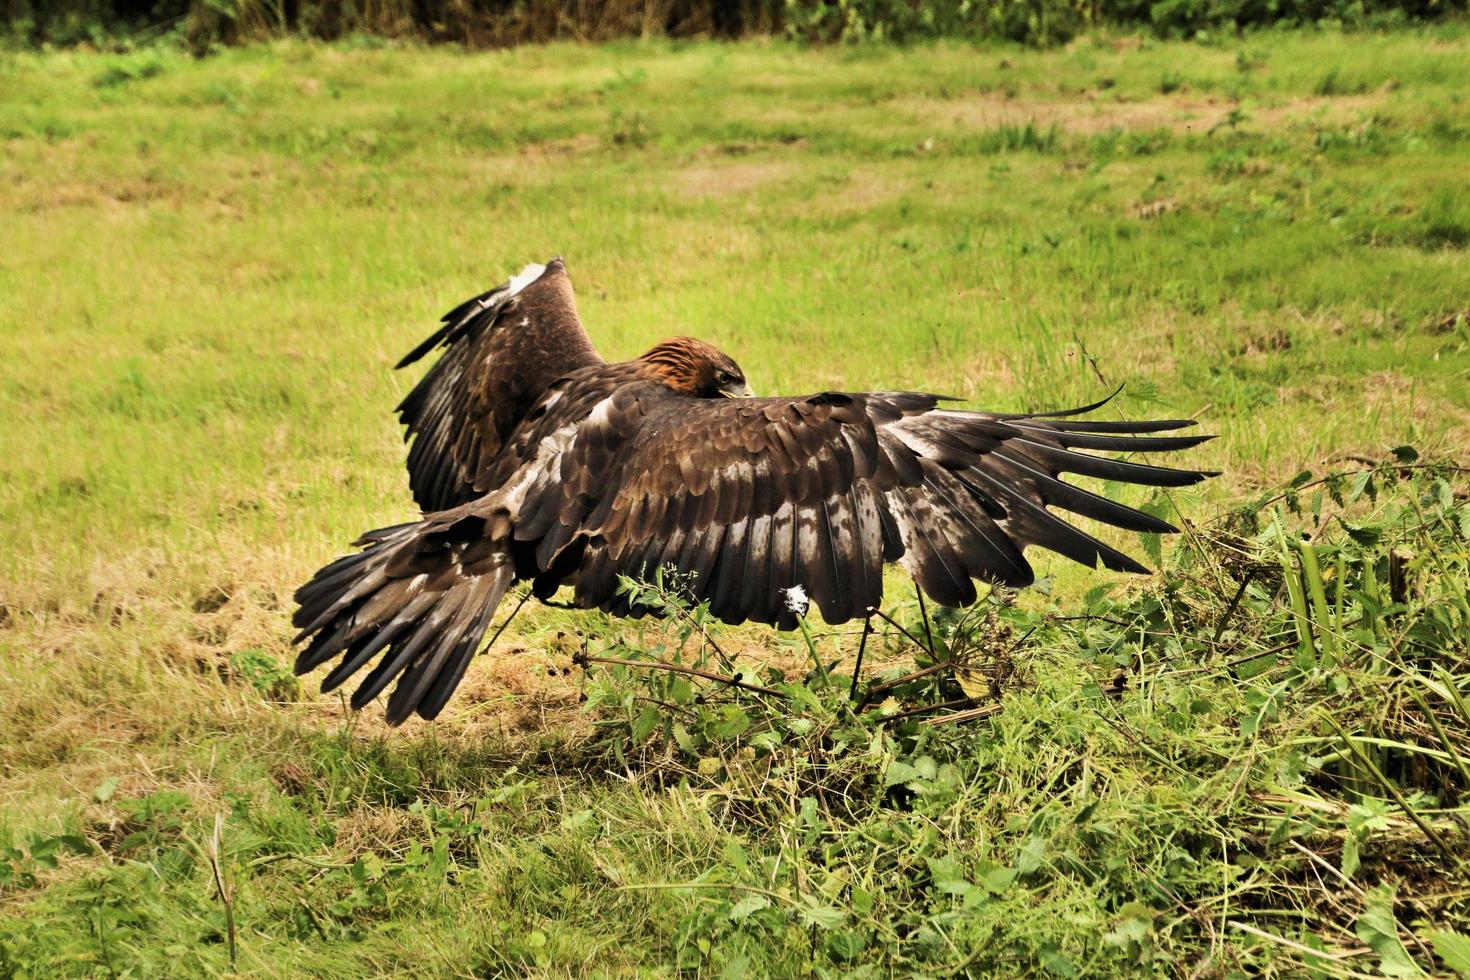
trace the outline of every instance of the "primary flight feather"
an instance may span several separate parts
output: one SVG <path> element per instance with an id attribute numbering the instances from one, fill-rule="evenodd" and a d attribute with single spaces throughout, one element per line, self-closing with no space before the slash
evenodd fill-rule
<path id="1" fill-rule="evenodd" d="M 412 492 L 425 513 L 420 521 L 368 532 L 356 543 L 362 550 L 325 566 L 297 592 L 298 675 L 336 659 L 322 690 L 332 690 L 372 664 L 350 700 L 360 709 L 389 687 L 388 722 L 437 717 L 463 676 L 499 603 L 513 583 L 528 581 L 543 600 L 569 584 L 578 606 L 637 616 L 617 584 L 622 575 L 644 580 L 671 566 L 690 594 L 723 621 L 796 626 L 792 589 L 808 596 L 830 624 L 864 616 L 882 600 L 882 565 L 898 561 L 939 604 L 960 607 L 976 600 L 975 580 L 1018 587 L 1034 580 L 1023 550 L 1036 544 L 1087 565 L 1140 573 L 1148 569 L 1054 514 L 1060 510 L 1133 531 L 1173 533 L 1167 522 L 1060 480 L 1062 472 L 1164 488 L 1197 483 L 1210 473 L 1157 467 L 1078 451 L 1153 452 L 1189 448 L 1210 437 L 1156 435 L 1192 425 L 1190 420 L 1111 422 L 1074 420 L 1092 409 L 1030 414 L 977 412 L 942 407 L 940 396 L 913 392 L 830 392 L 798 397 L 751 397 L 743 372 L 729 356 L 692 337 L 665 341 L 633 361 L 609 364 L 600 356 L 581 324 L 564 264 L 553 259 L 454 309 L 441 329 L 401 361 L 401 368 L 441 345 L 447 350 L 397 408 L 412 442 L 408 462 Z"/>

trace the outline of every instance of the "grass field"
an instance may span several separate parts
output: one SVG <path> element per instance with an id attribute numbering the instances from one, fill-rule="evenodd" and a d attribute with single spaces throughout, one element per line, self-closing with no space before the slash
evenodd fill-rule
<path id="1" fill-rule="evenodd" d="M 709 974 L 1351 976 L 1470 972 L 1470 878 L 1463 867 L 1470 803 L 1469 504 L 1462 470 L 1470 435 L 1470 33 L 1463 25 L 1387 36 L 1280 33 L 1207 47 L 1102 36 L 1048 52 L 952 46 L 807 50 L 776 44 L 559 46 L 494 53 L 282 43 L 192 60 L 169 52 L 0 54 L 0 629 L 0 975 L 301 974 Z M 690 746 L 639 722 L 653 681 L 626 671 L 569 671 L 576 630 L 600 644 L 678 645 L 681 631 L 531 607 L 475 668 L 441 721 L 394 730 L 288 679 L 290 591 L 359 532 L 413 515 L 392 407 L 414 379 L 389 370 L 459 300 L 552 253 L 566 256 L 586 323 L 609 358 L 688 332 L 730 351 L 760 392 L 913 386 L 1004 410 L 1067 407 L 1129 385 L 1107 413 L 1193 415 L 1220 437 L 1187 457 L 1224 475 L 1171 501 L 1198 528 L 1152 584 L 1034 556 L 1052 588 L 991 611 L 995 715 L 964 727 L 855 720 L 819 696 L 764 742 L 736 724 Z M 745 627 L 720 633 L 721 646 L 802 675 L 803 640 Z M 1257 505 L 1297 474 L 1373 470 Z M 913 650 L 885 631 L 873 669 L 901 672 Z M 848 672 L 857 641 L 851 633 L 813 641 Z M 1268 571 L 1238 588 L 1222 541 Z M 892 614 L 917 630 L 912 593 L 893 577 Z"/>

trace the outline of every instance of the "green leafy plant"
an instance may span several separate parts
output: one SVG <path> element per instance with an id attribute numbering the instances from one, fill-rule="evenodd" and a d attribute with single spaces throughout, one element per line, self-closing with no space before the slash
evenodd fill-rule
<path id="1" fill-rule="evenodd" d="M 92 847 L 85 838 L 70 833 L 52 836 L 32 835 L 25 846 L 0 841 L 0 896 L 10 891 L 35 887 L 42 873 L 57 868 L 64 855 L 86 855 L 92 853 Z"/>
<path id="2" fill-rule="evenodd" d="M 274 655 L 260 649 L 247 649 L 236 652 L 230 659 L 231 671 L 241 677 L 263 696 L 275 700 L 287 700 L 299 694 L 300 683 L 291 670 Z"/>

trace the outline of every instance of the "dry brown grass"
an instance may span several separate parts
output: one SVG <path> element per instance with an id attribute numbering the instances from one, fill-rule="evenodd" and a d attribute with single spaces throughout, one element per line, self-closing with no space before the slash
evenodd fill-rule
<path id="1" fill-rule="evenodd" d="M 777 160 L 739 161 L 718 165 L 697 165 L 678 171 L 676 185 L 681 193 L 692 198 L 718 198 L 749 194 L 781 181 L 799 172 L 800 168 L 794 162 Z"/>
<path id="2" fill-rule="evenodd" d="M 916 123 L 929 123 L 948 130 L 981 131 L 1003 126 L 1056 126 L 1069 134 L 1092 135 L 1115 129 L 1127 131 L 1169 130 L 1178 133 L 1205 133 L 1227 124 L 1233 111 L 1244 111 L 1243 127 L 1273 130 L 1309 120 L 1323 125 L 1356 121 L 1384 106 L 1387 95 L 1380 93 L 1328 97 L 1300 96 L 1262 104 L 1243 103 L 1221 95 L 1180 93 L 1130 101 L 1097 93 L 1087 93 L 1080 99 L 1045 98 L 1033 95 L 1010 95 L 997 91 L 979 91 L 952 98 L 908 97 L 895 100 L 892 107 Z"/>

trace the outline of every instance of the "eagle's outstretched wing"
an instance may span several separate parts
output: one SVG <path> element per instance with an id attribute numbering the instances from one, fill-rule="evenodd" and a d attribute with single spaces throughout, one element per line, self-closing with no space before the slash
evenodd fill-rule
<path id="1" fill-rule="evenodd" d="M 937 396 L 914 393 L 827 393 L 801 398 L 696 400 L 630 388 L 616 393 L 588 415 L 557 462 L 530 484 L 513 525 L 516 540 L 535 543 L 544 588 L 573 579 L 579 604 L 627 614 L 627 599 L 617 591 L 618 575 L 650 580 L 656 569 L 670 565 L 685 575 L 694 597 L 710 600 L 712 613 L 730 623 L 752 620 L 794 627 L 787 590 L 801 586 L 831 624 L 862 616 L 882 599 L 882 564 L 898 560 L 936 602 L 958 607 L 976 600 L 975 580 L 1022 587 L 1034 579 L 1022 551 L 1036 544 L 1088 565 L 1144 573 L 1145 567 L 1051 512 L 1056 509 L 1134 531 L 1171 532 L 1176 529 L 1156 518 L 1059 479 L 1062 472 L 1149 486 L 1183 486 L 1212 474 L 1163 468 L 1081 452 L 1151 452 L 1189 448 L 1210 437 L 1152 435 L 1194 424 L 1188 420 L 1137 422 L 1073 421 L 1096 405 L 1064 414 L 1003 414 L 943 409 Z"/>
<path id="2" fill-rule="evenodd" d="M 357 708 L 394 683 L 387 719 L 395 725 L 412 713 L 434 718 L 458 684 L 499 602 L 513 581 L 530 577 L 543 598 L 570 581 L 580 605 L 626 615 L 643 613 L 618 591 L 618 575 L 647 580 L 666 565 L 682 573 L 678 582 L 726 622 L 757 621 L 795 627 L 791 589 L 801 587 L 831 624 L 859 617 L 881 602 L 883 564 L 898 560 L 941 605 L 960 606 L 976 600 L 975 579 L 1021 587 L 1034 578 L 1023 551 L 1035 544 L 1091 566 L 1142 572 L 1143 566 L 1052 512 L 1058 510 L 1136 532 L 1173 532 L 1164 521 L 1062 481 L 1062 473 L 1151 486 L 1190 485 L 1211 474 L 1152 466 L 1087 452 L 1154 452 L 1188 448 L 1209 437 L 1157 435 L 1193 424 L 1188 420 L 1113 422 L 1075 420 L 1083 412 L 1003 415 L 941 408 L 937 396 L 914 393 L 825 393 L 802 398 L 702 399 L 679 395 L 632 362 L 574 375 L 545 396 L 520 426 L 489 477 L 501 486 L 453 510 L 363 536 L 363 551 L 326 566 L 296 593 L 298 640 L 312 639 L 297 659 L 298 674 L 340 657 L 323 684 L 327 691 L 378 658 L 352 700 Z"/>
<path id="3" fill-rule="evenodd" d="M 579 320 L 571 283 L 559 257 L 544 266 L 531 265 L 509 282 L 463 304 L 444 316 L 444 326 L 401 360 L 397 367 L 409 366 L 438 345 L 448 349 L 396 408 L 406 428 L 405 439 L 414 438 L 407 460 L 414 500 L 427 512 L 442 511 L 465 502 L 492 488 L 479 485 L 487 467 L 517 424 L 553 381 L 580 368 L 604 363 Z"/>

